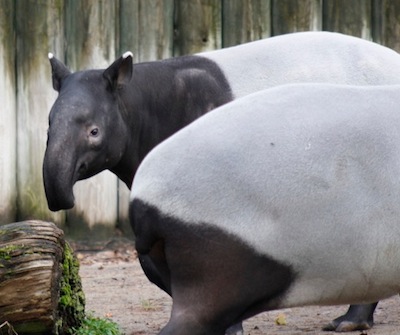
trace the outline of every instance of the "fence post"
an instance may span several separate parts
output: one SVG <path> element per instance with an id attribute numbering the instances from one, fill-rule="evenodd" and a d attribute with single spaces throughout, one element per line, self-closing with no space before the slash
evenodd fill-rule
<path id="1" fill-rule="evenodd" d="M 270 0 L 251 0 L 239 1 L 223 0 L 222 5 L 222 41 L 223 47 L 232 46 L 268 37 L 271 35 L 271 7 Z"/>
<path id="2" fill-rule="evenodd" d="M 172 56 L 173 40 L 173 22 L 174 0 L 120 0 L 119 19 L 119 55 L 126 51 L 132 51 L 134 58 L 134 62 L 141 62 L 168 58 Z"/>
<path id="3" fill-rule="evenodd" d="M 14 73 L 15 65 L 15 45 L 13 19 L 14 15 L 14 2 L 6 0 L 0 0 L 0 8 L 3 8 L 0 12 L 0 36 L 2 36 L 0 43 L 0 96 L 1 106 L 0 129 L 0 224 L 12 222 L 16 219 L 16 135 L 16 86 Z"/>
<path id="4" fill-rule="evenodd" d="M 120 0 L 119 11 L 118 15 L 119 19 L 119 47 L 117 52 L 119 56 L 120 55 L 127 51 L 131 51 L 133 53 L 133 57 L 134 63 L 139 61 L 139 42 L 141 38 L 140 36 L 139 23 L 140 17 L 139 10 L 139 6 L 140 0 Z"/>
<path id="5" fill-rule="evenodd" d="M 196 53 L 221 48 L 222 43 L 221 38 L 222 23 L 221 22 L 221 2 L 212 0 L 183 0 L 175 2 L 175 29 L 174 56 Z"/>
<path id="6" fill-rule="evenodd" d="M 322 26 L 322 0 L 272 0 L 272 35 L 274 36 L 293 32 L 315 30 L 321 30 Z"/>
<path id="7" fill-rule="evenodd" d="M 115 60 L 117 41 L 116 24 L 117 2 L 105 0 L 89 0 L 85 1 L 73 0 L 66 0 L 65 13 L 65 27 L 66 51 L 65 60 L 67 65 L 73 71 L 91 68 L 106 68 Z M 115 229 L 117 218 L 117 177 L 108 171 L 103 172 L 86 180 L 77 182 L 74 187 L 75 207 L 67 212 L 67 219 L 68 227 L 67 234 L 77 239 L 87 238 L 89 232 L 93 232 L 97 239 L 109 237 Z"/>
<path id="8" fill-rule="evenodd" d="M 373 24 L 373 31 L 374 41 L 378 43 L 382 44 L 395 50 L 400 53 L 400 23 L 399 19 L 400 15 L 400 2 L 396 1 L 384 0 L 375 0 L 373 3 L 373 14 L 374 19 Z"/>
<path id="9" fill-rule="evenodd" d="M 323 29 L 329 31 L 339 32 L 350 35 L 359 37 L 370 40 L 372 39 L 371 30 L 372 7 L 370 1 L 360 0 L 325 0 L 323 4 Z"/>
<path id="10" fill-rule="evenodd" d="M 148 61 L 168 58 L 172 56 L 173 40 L 173 16 L 174 0 L 141 0 L 140 4 L 139 21 L 139 62 Z"/>
<path id="11" fill-rule="evenodd" d="M 47 56 L 48 51 L 60 52 L 62 45 L 63 0 L 52 0 L 41 2 L 35 0 L 15 1 L 16 18 L 17 46 L 16 68 L 17 78 L 17 163 L 18 219 L 22 220 L 31 218 L 49 220 L 62 224 L 64 220 L 64 213 L 53 213 L 48 210 L 47 203 L 44 192 L 42 176 L 42 166 L 47 136 L 48 120 L 49 111 L 56 95 L 52 88 L 50 67 Z"/>

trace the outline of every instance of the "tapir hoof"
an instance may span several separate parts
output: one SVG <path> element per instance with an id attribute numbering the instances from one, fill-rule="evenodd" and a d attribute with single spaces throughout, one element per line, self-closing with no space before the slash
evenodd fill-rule
<path id="1" fill-rule="evenodd" d="M 326 331 L 347 332 L 360 330 L 367 330 L 371 328 L 372 328 L 373 324 L 365 321 L 363 322 L 359 322 L 345 321 L 347 320 L 342 321 L 338 321 L 339 318 L 332 321 L 327 325 L 323 327 L 323 330 Z"/>
<path id="2" fill-rule="evenodd" d="M 366 330 L 372 328 L 373 324 L 373 314 L 376 307 L 377 303 L 371 304 L 351 305 L 348 310 L 346 314 L 335 319 L 323 328 L 324 331 L 346 332 L 360 330 Z"/>
<path id="3" fill-rule="evenodd" d="M 230 327 L 226 330 L 225 335 L 243 335 L 244 333 L 242 325 L 242 323 L 238 323 Z"/>

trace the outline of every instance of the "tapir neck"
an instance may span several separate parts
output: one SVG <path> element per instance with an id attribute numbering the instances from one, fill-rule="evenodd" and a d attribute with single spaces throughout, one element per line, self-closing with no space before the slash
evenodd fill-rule
<path id="1" fill-rule="evenodd" d="M 129 85 L 119 93 L 120 109 L 128 128 L 128 138 L 126 151 L 119 164 L 111 170 L 130 188 L 135 173 L 140 163 L 152 148 L 188 124 L 209 111 L 233 99 L 230 87 L 223 73 L 215 63 L 206 58 L 195 56 L 184 56 L 168 60 L 144 63 L 135 65 L 132 79 Z"/>

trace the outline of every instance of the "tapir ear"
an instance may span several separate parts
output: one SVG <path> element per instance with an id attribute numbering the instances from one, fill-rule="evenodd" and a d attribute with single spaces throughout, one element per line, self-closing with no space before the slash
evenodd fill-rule
<path id="1" fill-rule="evenodd" d="M 133 55 L 131 51 L 126 52 L 106 69 L 102 75 L 108 80 L 110 84 L 113 89 L 117 88 L 119 86 L 129 83 L 132 77 L 133 67 Z"/>
<path id="2" fill-rule="evenodd" d="M 52 78 L 53 88 L 57 91 L 59 92 L 61 87 L 62 81 L 65 77 L 66 77 L 71 73 L 69 69 L 51 53 L 49 53 L 48 56 L 51 65 L 52 71 Z"/>

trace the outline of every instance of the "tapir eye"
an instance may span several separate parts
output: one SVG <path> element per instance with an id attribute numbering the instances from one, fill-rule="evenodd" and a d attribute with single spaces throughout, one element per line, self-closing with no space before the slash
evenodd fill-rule
<path id="1" fill-rule="evenodd" d="M 93 128 L 90 132 L 91 136 L 97 136 L 99 133 L 99 129 L 97 128 Z"/>

